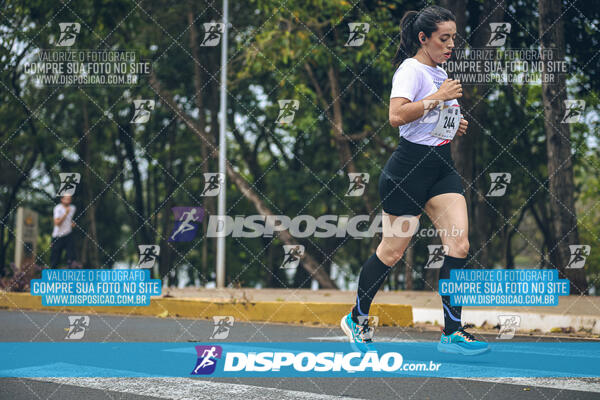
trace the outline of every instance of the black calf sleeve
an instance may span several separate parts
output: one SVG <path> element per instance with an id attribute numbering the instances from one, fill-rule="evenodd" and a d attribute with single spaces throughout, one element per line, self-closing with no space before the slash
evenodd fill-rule
<path id="1" fill-rule="evenodd" d="M 450 296 L 442 296 L 442 302 L 445 326 L 444 333 L 447 335 L 457 331 L 461 326 L 461 316 L 462 306 L 451 306 L 450 301 Z M 444 258 L 444 262 L 440 270 L 439 279 L 450 279 L 450 270 L 455 269 L 463 269 L 466 263 L 467 258 L 457 258 L 446 255 Z"/>
<path id="2" fill-rule="evenodd" d="M 371 303 L 377 292 L 387 277 L 391 268 L 385 264 L 377 257 L 375 252 L 364 264 L 361 270 L 359 278 L 356 304 L 352 310 L 352 319 L 358 324 L 358 316 L 364 316 L 368 315 Z"/>

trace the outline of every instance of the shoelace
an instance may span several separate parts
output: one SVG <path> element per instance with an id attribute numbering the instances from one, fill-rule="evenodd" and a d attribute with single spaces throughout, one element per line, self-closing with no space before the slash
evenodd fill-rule
<path id="1" fill-rule="evenodd" d="M 466 331 L 462 327 L 458 329 L 458 332 L 462 334 L 463 337 L 469 341 L 476 341 L 475 337 L 473 335 Z"/>
<path id="2" fill-rule="evenodd" d="M 360 325 L 359 332 L 359 334 L 363 340 L 371 341 L 369 340 L 371 340 L 370 335 L 371 337 L 370 333 L 372 329 L 367 323 L 363 323 L 365 324 Z"/>

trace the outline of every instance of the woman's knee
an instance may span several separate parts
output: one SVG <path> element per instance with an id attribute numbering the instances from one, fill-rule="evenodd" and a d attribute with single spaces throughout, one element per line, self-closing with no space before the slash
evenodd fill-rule
<path id="1" fill-rule="evenodd" d="M 449 250 L 449 255 L 453 257 L 464 258 L 468 256 L 470 245 L 469 241 L 467 237 L 459 237 L 454 239 L 448 244 Z"/>
<path id="2" fill-rule="evenodd" d="M 394 266 L 402 257 L 405 249 L 397 246 L 394 246 L 384 241 L 382 241 L 377 248 L 376 253 L 378 258 L 385 264 L 390 267 Z"/>

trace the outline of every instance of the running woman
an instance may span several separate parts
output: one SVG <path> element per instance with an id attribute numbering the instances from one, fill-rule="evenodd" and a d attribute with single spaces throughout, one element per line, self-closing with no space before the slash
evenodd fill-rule
<path id="1" fill-rule="evenodd" d="M 368 313 L 374 297 L 394 265 L 400 260 L 409 243 L 423 211 L 427 214 L 439 232 L 446 232 L 441 242 L 449 247 L 439 274 L 440 279 L 449 279 L 451 269 L 464 268 L 469 250 L 468 233 L 468 216 L 462 183 L 451 158 L 450 143 L 454 136 L 466 134 L 468 122 L 462 117 L 457 99 L 463 95 L 460 81 L 449 79 L 444 69 L 439 66 L 450 58 L 456 36 L 455 16 L 448 10 L 437 6 L 431 6 L 419 11 L 408 11 L 400 22 L 401 40 L 394 62 L 399 65 L 393 77 L 389 114 L 390 125 L 399 128 L 399 144 L 387 162 L 379 179 L 379 193 L 382 200 L 383 237 L 374 254 L 364 263 L 359 276 L 356 303 L 351 312 L 342 318 L 341 327 L 352 342 L 364 351 L 372 349 L 372 328 L 368 323 Z M 489 350 L 489 345 L 476 339 L 461 326 L 461 306 L 451 306 L 449 296 L 441 296 L 445 325 L 438 347 L 439 351 L 469 355 L 479 354 Z M 456 232 L 460 234 L 451 236 L 447 232 Z M 405 226 L 412 227 L 408 233 Z"/>

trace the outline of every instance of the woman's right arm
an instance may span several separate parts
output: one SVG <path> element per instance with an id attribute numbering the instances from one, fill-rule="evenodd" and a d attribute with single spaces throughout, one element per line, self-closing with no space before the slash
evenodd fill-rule
<path id="1" fill-rule="evenodd" d="M 422 117 L 424 114 L 432 109 L 442 101 L 446 101 L 458 98 L 462 96 L 462 88 L 458 80 L 446 79 L 439 88 L 438 91 L 416 102 L 412 102 L 408 99 L 403 97 L 395 97 L 390 99 L 389 116 L 389 122 L 394 128 L 414 121 Z"/>

